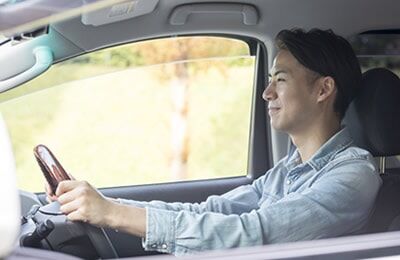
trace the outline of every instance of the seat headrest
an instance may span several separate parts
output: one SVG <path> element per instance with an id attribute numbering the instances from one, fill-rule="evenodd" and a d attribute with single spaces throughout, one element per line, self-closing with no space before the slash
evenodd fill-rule
<path id="1" fill-rule="evenodd" d="M 376 68 L 363 73 L 363 87 L 358 95 L 350 105 L 343 122 L 348 128 L 355 142 L 355 144 L 371 152 L 373 156 L 391 156 L 400 154 L 400 80 L 398 76 L 389 70 L 382 68 Z"/>

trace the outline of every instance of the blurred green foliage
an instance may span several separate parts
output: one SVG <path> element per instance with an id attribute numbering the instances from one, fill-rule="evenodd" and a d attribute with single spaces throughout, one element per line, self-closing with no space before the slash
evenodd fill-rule
<path id="1" fill-rule="evenodd" d="M 179 57 L 173 55 L 179 45 L 164 44 L 156 43 L 152 48 L 143 46 L 137 47 L 127 46 L 86 54 L 56 65 L 44 74 L 29 82 L 15 89 L 0 95 L 1 104 L 0 109 L 10 130 L 17 163 L 17 177 L 20 188 L 31 191 L 42 191 L 44 180 L 31 151 L 36 144 L 43 143 L 51 148 L 70 173 L 79 179 L 85 179 L 99 187 L 116 186 L 174 181 L 169 173 L 171 127 L 171 92 L 169 86 Z M 254 66 L 254 59 L 245 53 L 242 44 L 234 48 L 222 48 L 213 42 L 209 42 L 210 51 L 208 56 L 204 46 L 189 55 L 188 69 L 189 77 L 188 94 L 189 102 L 188 121 L 190 154 L 188 164 L 189 179 L 219 178 L 246 174 L 250 111 Z M 161 59 L 151 58 L 143 54 L 155 49 L 161 54 L 161 48 L 170 48 L 169 58 L 176 58 L 174 62 L 165 63 L 168 55 Z M 173 73 L 162 80 L 158 76 L 163 73 Z M 218 52 L 222 52 L 221 57 L 216 57 Z M 229 56 L 233 54 L 241 56 Z"/>

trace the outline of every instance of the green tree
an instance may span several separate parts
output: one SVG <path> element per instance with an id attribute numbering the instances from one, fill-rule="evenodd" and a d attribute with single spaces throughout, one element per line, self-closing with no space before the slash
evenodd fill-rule
<path id="1" fill-rule="evenodd" d="M 191 60 L 228 57 L 244 55 L 248 55 L 248 46 L 242 42 L 223 38 L 211 37 L 184 37 L 182 38 L 175 38 L 158 40 L 132 45 L 131 50 L 132 53 L 138 53 L 144 64 L 164 64 L 174 62 L 174 66 L 165 66 L 160 75 L 160 79 L 170 81 L 172 107 L 171 124 L 172 131 L 171 142 L 171 173 L 174 179 L 187 179 L 187 168 L 189 149 L 188 114 L 188 92 L 190 84 L 190 70 L 195 71 L 204 70 L 208 69 L 204 63 L 200 63 L 186 62 Z M 226 63 L 222 61 L 214 63 L 225 76 L 226 67 Z"/>

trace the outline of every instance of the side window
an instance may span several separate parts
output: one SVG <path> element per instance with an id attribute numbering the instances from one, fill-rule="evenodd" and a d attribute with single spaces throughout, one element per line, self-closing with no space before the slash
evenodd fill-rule
<path id="1" fill-rule="evenodd" d="M 17 179 L 20 188 L 29 191 L 42 191 L 44 180 L 32 152 L 34 145 L 45 144 L 50 148 L 68 172 L 78 179 L 85 179 L 99 187 L 105 187 L 239 176 L 246 176 L 251 104 L 255 58 L 251 54 L 247 43 L 233 39 L 218 37 L 177 37 L 140 42 L 101 50 L 58 63 L 43 75 L 15 89 L 0 95 L 1 103 L 0 110 L 7 123 L 12 138 L 17 164 Z"/>
<path id="2" fill-rule="evenodd" d="M 380 31 L 382 32 L 371 32 L 358 35 L 350 39 L 350 41 L 357 55 L 363 72 L 376 67 L 383 67 L 389 69 L 400 77 L 400 32 Z M 388 158 L 386 165 L 387 168 L 400 168 L 400 155 L 394 156 Z"/>
<path id="3" fill-rule="evenodd" d="M 389 69 L 398 75 L 400 75 L 400 34 L 386 34 L 383 32 L 378 33 L 370 32 L 372 33 L 361 34 L 349 39 L 359 59 L 361 67 L 363 72 L 371 68 L 378 67 L 384 67 Z"/>

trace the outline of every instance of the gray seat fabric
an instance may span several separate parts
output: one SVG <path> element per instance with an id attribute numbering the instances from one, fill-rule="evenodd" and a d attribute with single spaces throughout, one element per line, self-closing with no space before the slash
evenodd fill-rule
<path id="1" fill-rule="evenodd" d="M 383 184 L 380 190 L 375 204 L 376 206 L 366 229 L 366 233 L 374 233 L 388 231 L 400 230 L 400 205 L 398 200 L 400 197 L 400 174 L 388 173 L 381 176 L 383 180 Z"/>
<path id="2" fill-rule="evenodd" d="M 349 107 L 345 117 L 344 122 L 348 127 L 357 145 L 368 150 L 376 157 L 386 157 L 400 154 L 400 78 L 387 69 L 381 68 L 376 68 L 368 71 L 363 74 L 363 83 L 364 87 Z M 386 173 L 381 175 L 383 183 L 377 198 L 374 211 L 366 228 L 366 233 L 371 233 L 382 232 L 390 230 L 400 230 L 400 203 L 397 202 L 400 197 L 400 168 L 396 169 L 391 169 Z"/>
<path id="3" fill-rule="evenodd" d="M 349 128 L 357 145 L 370 151 L 375 156 L 386 156 L 400 155 L 400 80 L 398 76 L 389 70 L 382 68 L 376 68 L 363 73 L 362 80 L 364 87 L 350 105 L 345 117 L 344 122 Z"/>
<path id="4" fill-rule="evenodd" d="M 400 215 L 396 216 L 398 217 L 395 217 L 391 223 L 392 224 L 388 227 L 388 231 L 396 231 L 400 230 Z"/>

